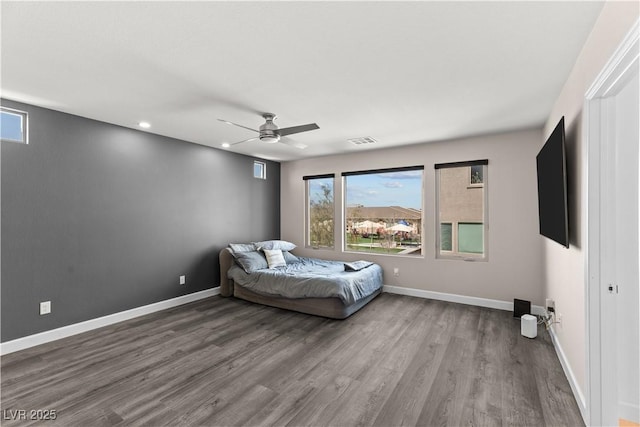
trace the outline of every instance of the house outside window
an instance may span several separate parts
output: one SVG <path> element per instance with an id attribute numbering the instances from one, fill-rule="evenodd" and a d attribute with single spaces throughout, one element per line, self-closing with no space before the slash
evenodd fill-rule
<path id="1" fill-rule="evenodd" d="M 451 252 L 453 247 L 452 242 L 453 231 L 452 228 L 452 224 L 444 222 L 440 224 L 440 247 L 441 251 L 447 251 Z"/>
<path id="2" fill-rule="evenodd" d="M 487 260 L 487 232 L 488 228 L 487 213 L 487 176 L 488 160 L 442 164 L 436 165 L 437 209 L 437 222 L 438 226 L 436 251 L 438 258 L 452 258 L 482 260 Z"/>
<path id="3" fill-rule="evenodd" d="M 334 174 L 326 175 L 307 176 L 303 177 L 306 184 L 306 246 L 316 248 L 334 248 L 335 215 L 334 194 Z"/>
<path id="4" fill-rule="evenodd" d="M 422 256 L 422 215 L 423 193 L 423 166 L 397 168 L 343 173 L 345 233 L 344 240 L 344 251 L 409 256 Z"/>

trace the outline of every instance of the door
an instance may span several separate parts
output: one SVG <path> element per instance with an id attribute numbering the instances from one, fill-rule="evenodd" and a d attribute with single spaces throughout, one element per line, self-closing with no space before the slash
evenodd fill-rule
<path id="1" fill-rule="evenodd" d="M 585 109 L 588 165 L 588 222 L 587 226 L 588 254 L 587 278 L 589 422 L 593 425 L 617 425 L 623 420 L 640 423 L 640 320 L 638 313 L 640 305 L 640 253 L 638 247 L 640 236 L 640 176 L 639 123 L 640 109 L 638 61 L 639 40 L 638 23 L 587 93 Z"/>
<path id="2" fill-rule="evenodd" d="M 638 73 L 625 83 L 611 101 L 611 106 L 615 111 L 614 133 L 615 137 L 614 180 L 606 191 L 611 191 L 615 196 L 615 207 L 611 217 L 606 219 L 605 235 L 615 236 L 615 240 L 612 244 L 614 255 L 610 280 L 614 288 L 612 292 L 611 316 L 616 316 L 614 352 L 609 357 L 617 368 L 616 401 L 610 402 L 616 418 L 640 423 L 640 394 L 639 385 L 640 373 L 638 304 L 639 298 L 639 262 L 638 240 L 639 226 L 638 207 L 639 175 L 638 170 L 639 143 Z"/>

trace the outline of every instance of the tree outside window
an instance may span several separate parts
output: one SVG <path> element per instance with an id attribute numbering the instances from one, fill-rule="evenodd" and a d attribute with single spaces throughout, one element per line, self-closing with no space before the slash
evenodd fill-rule
<path id="1" fill-rule="evenodd" d="M 307 246 L 316 247 L 323 247 L 330 248 L 334 247 L 334 177 L 320 177 L 306 179 L 308 200 L 307 215 L 308 220 L 307 225 L 308 235 L 307 242 Z"/>

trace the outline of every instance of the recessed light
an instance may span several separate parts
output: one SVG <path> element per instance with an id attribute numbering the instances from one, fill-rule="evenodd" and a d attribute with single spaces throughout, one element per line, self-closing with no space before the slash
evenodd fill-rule
<path id="1" fill-rule="evenodd" d="M 228 148 L 230 147 L 230 143 L 224 142 L 226 143 L 222 143 L 222 147 L 224 148 Z"/>
<path id="2" fill-rule="evenodd" d="M 146 122 L 140 122 L 138 123 L 139 127 L 146 129 L 150 128 L 151 127 L 150 123 Z"/>

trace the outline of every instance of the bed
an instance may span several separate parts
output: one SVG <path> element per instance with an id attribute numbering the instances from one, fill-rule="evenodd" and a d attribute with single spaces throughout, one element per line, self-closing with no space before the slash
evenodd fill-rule
<path id="1" fill-rule="evenodd" d="M 346 262 L 332 261 L 296 256 L 289 252 L 296 246 L 289 242 L 273 240 L 246 244 L 232 244 L 220 252 L 220 295 L 224 297 L 232 296 L 252 302 L 289 310 L 336 319 L 345 319 L 363 307 L 381 293 L 383 283 L 381 266 L 367 261 Z M 272 263 L 272 254 L 276 258 Z"/>

